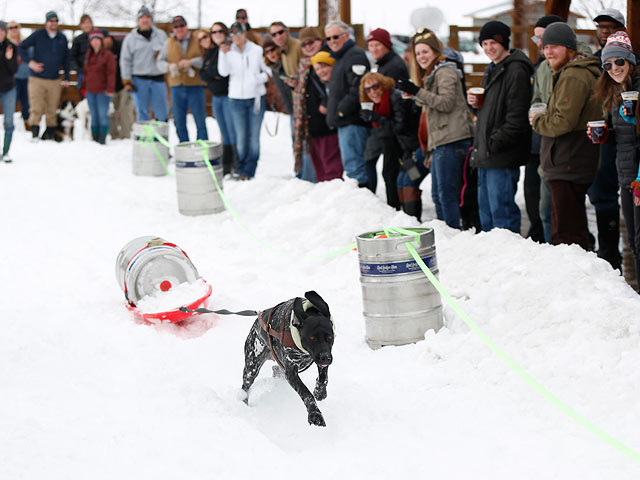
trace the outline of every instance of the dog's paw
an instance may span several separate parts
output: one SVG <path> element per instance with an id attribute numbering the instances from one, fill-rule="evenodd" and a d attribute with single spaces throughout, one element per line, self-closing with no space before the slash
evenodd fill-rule
<path id="1" fill-rule="evenodd" d="M 313 394 L 316 400 L 321 401 L 325 399 L 326 399 L 327 395 L 326 387 L 321 387 L 317 386 L 314 390 Z"/>
<path id="2" fill-rule="evenodd" d="M 320 411 L 317 410 L 309 412 L 308 419 L 309 424 L 312 425 L 324 427 L 326 426 L 326 424 L 322 415 Z"/>

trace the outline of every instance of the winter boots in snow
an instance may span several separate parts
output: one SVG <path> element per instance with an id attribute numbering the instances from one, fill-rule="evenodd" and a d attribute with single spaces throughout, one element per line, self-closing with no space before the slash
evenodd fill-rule
<path id="1" fill-rule="evenodd" d="M 232 145 L 223 145 L 222 160 L 223 172 L 223 176 L 232 172 L 233 163 L 234 159 L 234 150 Z"/>
<path id="2" fill-rule="evenodd" d="M 596 215 L 598 235 L 598 247 L 597 255 L 611 264 L 612 268 L 620 270 L 622 260 L 619 248 L 620 230 L 620 215 L 619 210 L 600 211 L 596 210 Z"/>

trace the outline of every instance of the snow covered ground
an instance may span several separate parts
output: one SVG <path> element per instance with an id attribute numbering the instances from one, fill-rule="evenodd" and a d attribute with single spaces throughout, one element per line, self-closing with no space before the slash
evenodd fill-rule
<path id="1" fill-rule="evenodd" d="M 131 141 L 112 141 L 105 147 L 87 141 L 30 143 L 24 130 L 15 133 L 14 164 L 0 166 L 0 211 L 2 247 L 0 251 L 0 305 L 3 327 L 0 337 L 0 479 L 279 479 L 288 474 L 303 478 L 592 479 L 638 479 L 640 465 L 584 429 L 532 389 L 485 346 L 447 305 L 444 328 L 416 344 L 373 351 L 365 344 L 357 253 L 353 252 L 326 260 L 310 258 L 350 244 L 356 235 L 386 226 L 415 226 L 418 222 L 387 207 L 382 199 L 346 180 L 314 185 L 293 179 L 288 122 L 281 119 L 277 137 L 263 133 L 263 150 L 256 178 L 249 182 L 226 182 L 224 191 L 244 222 L 279 253 L 264 249 L 226 213 L 190 218 L 178 214 L 174 177 L 134 177 L 131 173 Z M 476 235 L 452 230 L 439 221 L 424 222 L 435 229 L 440 280 L 468 314 L 515 361 L 566 403 L 630 448 L 640 451 L 640 359 L 639 296 L 604 262 L 576 247 L 539 245 L 504 230 Z M 239 400 L 244 342 L 253 318 L 204 315 L 184 326 L 149 326 L 135 322 L 114 277 L 115 258 L 124 244 L 141 235 L 158 235 L 181 246 L 213 289 L 211 308 L 263 309 L 314 288 L 328 301 L 337 325 L 334 362 L 329 371 L 328 398 L 319 404 L 328 427 L 309 427 L 302 402 L 284 380 L 272 378 L 268 363 L 252 389 L 249 408 Z M 425 221 L 434 216 L 425 184 Z M 314 382 L 315 370 L 302 374 L 308 386 Z M 220 138 L 213 120 L 209 118 L 211 137 Z M 275 119 L 270 113 L 265 120 L 273 131 Z"/>

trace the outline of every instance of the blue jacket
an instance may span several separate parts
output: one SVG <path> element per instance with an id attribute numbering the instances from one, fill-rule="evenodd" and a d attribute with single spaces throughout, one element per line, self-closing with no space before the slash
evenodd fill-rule
<path id="1" fill-rule="evenodd" d="M 64 79 L 69 81 L 69 52 L 67 39 L 62 33 L 58 32 L 54 38 L 50 38 L 44 27 L 34 32 L 19 45 L 19 53 L 24 62 L 27 63 L 32 60 L 43 63 L 44 69 L 41 73 L 32 72 L 34 76 L 47 79 L 55 79 L 59 78 L 59 70 L 61 66 L 64 70 Z M 30 51 L 30 47 L 35 47 L 31 50 Z"/>

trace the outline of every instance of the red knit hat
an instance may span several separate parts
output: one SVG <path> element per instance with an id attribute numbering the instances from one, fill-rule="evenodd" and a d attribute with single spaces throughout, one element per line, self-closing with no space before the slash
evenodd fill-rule
<path id="1" fill-rule="evenodd" d="M 367 42 L 374 40 L 379 42 L 389 49 L 392 49 L 392 44 L 390 35 L 388 31 L 381 28 L 377 28 L 379 29 L 372 30 L 369 34 L 366 39 Z"/>

